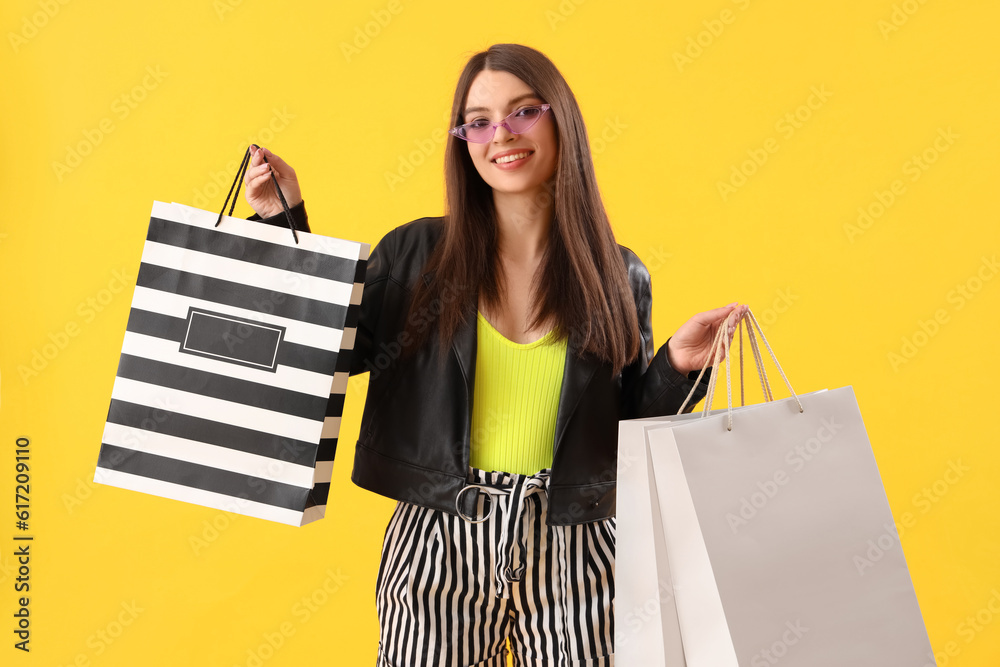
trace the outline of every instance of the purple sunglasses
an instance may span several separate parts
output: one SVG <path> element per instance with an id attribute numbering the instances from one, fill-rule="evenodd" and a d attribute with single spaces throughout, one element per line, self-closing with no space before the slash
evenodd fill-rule
<path id="1" fill-rule="evenodd" d="M 460 139 L 475 143 L 487 143 L 492 140 L 498 127 L 505 126 L 511 133 L 516 134 L 524 133 L 534 125 L 550 108 L 550 104 L 542 104 L 519 108 L 497 123 L 493 123 L 486 119 L 480 119 L 461 125 L 449 130 L 449 133 Z"/>

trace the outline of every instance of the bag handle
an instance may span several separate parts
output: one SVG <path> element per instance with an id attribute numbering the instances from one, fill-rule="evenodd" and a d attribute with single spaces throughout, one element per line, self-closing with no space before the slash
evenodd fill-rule
<path id="1" fill-rule="evenodd" d="M 718 366 L 723 347 L 725 348 L 728 417 L 727 430 L 732 431 L 732 400 L 729 344 L 728 337 L 722 333 L 728 330 L 731 312 L 717 331 L 712 350 L 713 351 L 714 365 L 702 417 L 708 416 L 714 392 L 715 383 L 719 373 Z M 773 400 L 763 367 L 762 358 L 756 345 L 753 328 L 755 325 L 762 340 L 792 396 L 798 405 L 800 413 L 805 410 L 787 378 L 754 315 L 748 306 L 745 314 L 739 321 L 746 319 L 749 336 L 764 389 L 766 399 Z M 695 383 L 677 414 L 681 414 L 694 392 L 708 365 L 707 358 Z M 742 398 L 742 351 L 741 353 L 741 402 Z M 739 343 L 742 347 L 742 335 Z"/>
<path id="2" fill-rule="evenodd" d="M 761 337 L 782 377 L 799 408 L 800 413 L 804 411 L 802 404 L 792 388 L 778 361 L 764 335 L 763 331 L 752 312 L 748 307 L 746 316 L 748 320 L 748 330 L 753 338 L 753 328 L 751 324 L 756 325 Z M 727 430 L 732 431 L 732 403 L 730 369 L 728 346 L 728 337 L 723 336 L 722 341 L 726 350 L 727 403 L 728 411 L 728 417 Z M 703 411 L 703 417 L 707 416 L 710 409 L 710 402 L 707 402 Z M 718 371 L 717 366 L 713 371 L 713 375 L 717 377 Z M 763 367 L 762 362 L 760 369 L 763 374 Z M 714 389 L 714 380 L 713 386 L 710 390 Z M 769 384 L 767 384 L 769 394 Z M 773 394 L 770 399 L 773 400 Z"/>
<path id="3" fill-rule="evenodd" d="M 230 201 L 232 195 L 232 203 L 228 215 L 232 216 L 237 201 L 240 188 L 250 161 L 251 147 L 257 149 L 261 148 L 255 144 L 251 144 L 247 149 L 239 168 L 235 179 L 226 198 L 225 202 L 219 214 L 215 227 L 219 226 L 226 208 Z M 284 196 L 279 186 L 273 170 L 271 170 L 270 175 L 276 191 L 280 200 L 296 244 L 299 242 L 290 209 Z M 263 162 L 268 163 L 266 156 L 262 152 Z"/>
<path id="4" fill-rule="evenodd" d="M 774 399 L 772 394 L 755 335 L 752 328 L 748 324 L 749 342 L 766 402 Z M 743 318 L 736 324 L 739 331 L 740 377 L 740 405 L 744 406 L 745 402 L 744 380 L 745 376 L 743 347 Z M 728 328 L 728 316 L 725 324 L 718 329 L 709 354 L 709 359 L 713 359 L 714 363 L 718 365 L 718 357 L 717 350 L 721 349 L 721 331 Z M 713 366 L 713 375 L 710 376 L 709 391 L 706 397 L 706 405 L 711 406 L 714 395 L 714 371 L 717 366 Z M 694 388 L 692 388 L 677 414 L 681 414 L 694 393 Z M 695 382 L 695 387 L 703 376 L 707 366 L 707 360 Z"/>
<path id="5" fill-rule="evenodd" d="M 762 388 L 765 400 L 769 402 L 774 400 L 770 384 L 764 365 L 762 356 L 757 342 L 753 327 L 747 324 L 747 332 Z M 741 383 L 741 406 L 744 405 L 743 400 L 743 372 L 742 349 L 742 331 L 744 318 L 741 318 L 738 325 L 740 332 L 740 349 L 741 361 L 740 365 Z"/>
<path id="6" fill-rule="evenodd" d="M 722 324 L 717 331 L 715 342 L 713 344 L 713 371 L 710 379 L 709 386 L 702 412 L 702 418 L 707 417 L 711 409 L 711 406 L 714 400 L 715 388 L 719 373 L 717 372 L 719 367 L 723 351 L 725 351 L 727 376 L 727 395 L 729 403 L 731 404 L 731 386 L 729 373 L 730 369 L 728 361 L 730 357 L 728 343 L 728 337 L 721 332 L 728 331 L 729 317 L 727 316 L 726 321 Z M 740 371 L 742 378 L 743 370 L 741 365 Z M 758 371 L 760 375 L 760 366 L 758 366 Z M 755 354 L 755 362 L 758 360 Z"/>
<path id="7" fill-rule="evenodd" d="M 766 401 L 773 400 L 767 376 L 763 366 L 762 358 L 752 328 L 748 326 L 749 339 L 751 350 Z M 740 382 L 740 406 L 745 405 L 745 400 L 744 381 L 745 377 L 743 347 L 743 319 L 741 318 L 737 324 L 737 329 L 739 333 Z M 706 403 L 711 405 L 711 398 Z"/>
<path id="8" fill-rule="evenodd" d="M 728 405 L 732 404 L 731 389 L 729 382 L 729 369 L 728 360 L 729 356 L 728 337 L 724 337 L 720 342 L 717 330 L 717 336 L 715 346 L 713 350 L 715 359 L 709 387 L 702 413 L 702 417 L 707 417 L 713 404 L 715 387 L 718 375 L 715 371 L 718 367 L 719 359 L 724 347 L 727 359 L 727 389 Z M 756 367 L 766 402 L 773 401 L 773 396 L 756 339 L 752 326 L 748 324 L 747 329 Z M 740 360 L 741 406 L 745 404 L 743 387 L 745 374 L 743 362 L 742 347 L 742 333 L 743 317 L 737 325 L 741 332 L 740 347 Z M 728 319 L 726 330 L 728 330 Z"/>
<path id="9" fill-rule="evenodd" d="M 748 331 L 753 335 L 749 322 L 751 321 L 756 326 L 762 340 L 776 366 L 790 393 L 795 400 L 801 412 L 805 411 L 804 410 L 788 379 L 780 365 L 764 334 L 762 329 L 751 311 L 748 307 L 746 314 L 748 318 Z M 761 360 L 761 366 L 763 369 L 763 364 Z M 773 394 L 771 400 L 773 400 Z"/>

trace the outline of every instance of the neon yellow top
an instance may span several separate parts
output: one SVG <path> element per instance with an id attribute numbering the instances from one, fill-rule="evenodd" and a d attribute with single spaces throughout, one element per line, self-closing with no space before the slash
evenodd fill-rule
<path id="1" fill-rule="evenodd" d="M 487 471 L 496 470 L 530 475 L 552 466 L 556 422 L 567 348 L 567 339 L 555 340 L 555 329 L 532 343 L 521 344 L 511 341 L 498 332 L 479 312 L 477 318 L 477 347 L 469 465 Z"/>

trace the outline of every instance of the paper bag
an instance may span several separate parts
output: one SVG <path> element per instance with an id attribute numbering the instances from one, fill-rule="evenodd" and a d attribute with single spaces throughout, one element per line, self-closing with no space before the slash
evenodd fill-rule
<path id="1" fill-rule="evenodd" d="M 299 526 L 324 516 L 369 248 L 368 244 L 351 242 L 230 217 L 211 212 L 154 201 L 94 479 L 100 483 Z"/>

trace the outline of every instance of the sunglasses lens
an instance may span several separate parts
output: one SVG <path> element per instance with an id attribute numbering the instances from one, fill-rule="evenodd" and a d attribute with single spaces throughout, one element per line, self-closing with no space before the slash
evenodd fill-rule
<path id="1" fill-rule="evenodd" d="M 491 140 L 493 133 L 493 129 L 491 125 L 488 121 L 474 121 L 474 122 L 464 126 L 464 137 L 469 141 L 477 143 L 484 143 Z"/>
<path id="2" fill-rule="evenodd" d="M 541 117 L 543 110 L 538 107 L 529 107 L 516 112 L 507 119 L 508 125 L 514 133 L 522 133 L 529 129 Z"/>

